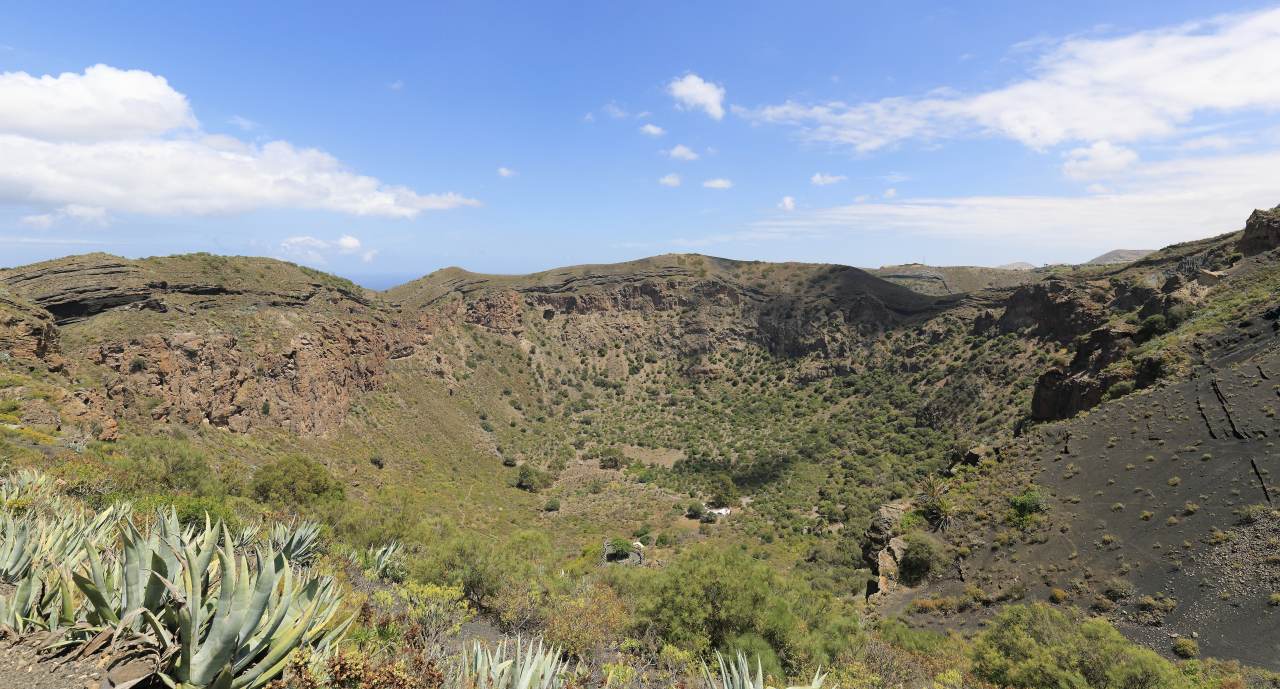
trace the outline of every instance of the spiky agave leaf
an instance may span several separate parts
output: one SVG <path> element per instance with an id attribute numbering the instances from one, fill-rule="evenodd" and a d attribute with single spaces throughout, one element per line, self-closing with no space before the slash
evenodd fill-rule
<path id="1" fill-rule="evenodd" d="M 757 656 L 754 674 L 745 652 L 738 651 L 734 659 L 728 662 L 718 650 L 716 656 L 719 672 L 719 676 L 713 675 L 704 662 L 703 667 L 704 681 L 708 689 L 773 689 L 765 684 L 760 660 Z M 819 669 L 809 684 L 793 686 L 787 689 L 821 689 L 827 675 Z"/>
<path id="2" fill-rule="evenodd" d="M 283 554 L 269 550 L 255 552 L 255 566 L 251 568 L 247 557 L 237 557 L 231 533 L 223 528 L 223 546 L 217 549 L 218 577 L 201 581 L 197 552 L 189 547 L 182 556 L 183 565 L 189 562 L 196 566 L 182 566 L 178 583 L 173 586 L 175 603 L 171 611 L 178 630 L 177 641 L 181 647 L 166 677 L 175 685 L 196 687 L 215 686 L 231 689 L 259 689 L 283 671 L 292 653 L 303 646 L 328 648 L 340 638 L 350 620 L 331 627 L 342 598 L 332 579 L 307 578 L 300 588 L 295 585 L 295 575 Z"/>
<path id="3" fill-rule="evenodd" d="M 272 528 L 270 539 L 272 547 L 284 555 L 288 561 L 297 566 L 302 567 L 308 566 L 319 553 L 319 546 L 320 526 L 318 522 L 310 521 L 303 522 L 277 523 Z"/>
<path id="4" fill-rule="evenodd" d="M 541 641 L 530 641 L 526 646 L 520 639 L 516 639 L 509 658 L 506 641 L 491 650 L 476 642 L 471 653 L 463 661 L 459 680 L 462 685 L 476 689 L 558 689 L 564 685 L 567 664 L 562 658 L 562 654 L 557 647 L 546 648 Z"/>

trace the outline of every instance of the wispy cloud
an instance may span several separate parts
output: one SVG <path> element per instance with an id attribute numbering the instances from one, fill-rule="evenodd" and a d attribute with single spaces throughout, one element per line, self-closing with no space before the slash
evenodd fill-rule
<path id="1" fill-rule="evenodd" d="M 1114 248 L 1118 246 L 1157 247 L 1238 229 L 1251 208 L 1273 207 L 1279 200 L 1274 171 L 1280 168 L 1280 151 L 1256 154 L 1200 157 L 1149 163 L 1136 162 L 1125 180 L 1106 193 L 1079 195 L 929 197 L 900 199 L 892 203 L 867 202 L 791 214 L 786 217 L 760 220 L 750 230 L 777 239 L 871 233 L 997 241 L 1014 241 L 1072 249 L 1085 246 Z"/>
<path id="2" fill-rule="evenodd" d="M 810 182 L 816 186 L 826 186 L 838 183 L 848 179 L 843 175 L 835 175 L 818 172 L 810 177 Z"/>
<path id="3" fill-rule="evenodd" d="M 1248 14 L 1227 15 L 1192 23 L 1109 38 L 1073 38 L 1050 44 L 1027 77 L 998 89 L 968 95 L 945 89 L 919 96 L 904 96 L 857 103 L 806 103 L 793 101 L 738 111 L 752 120 L 795 127 L 805 138 L 868 152 L 911 139 L 929 140 L 972 135 L 993 135 L 1009 138 L 1038 150 L 1066 142 L 1099 142 L 1125 143 L 1177 136 L 1198 113 L 1265 112 L 1280 108 L 1280 8 Z M 1027 48 L 1045 51 L 1044 43 Z"/>
<path id="4" fill-rule="evenodd" d="M 235 115 L 228 119 L 229 123 L 246 132 L 255 130 L 260 127 L 260 123 L 248 118 L 239 115 Z"/>
<path id="5" fill-rule="evenodd" d="M 680 175 L 674 173 L 670 173 L 658 179 L 658 183 L 663 186 L 670 187 L 679 187 L 682 182 Z"/>
<path id="6" fill-rule="evenodd" d="M 655 137 L 662 137 L 667 132 L 661 127 L 651 123 L 646 123 L 639 128 L 640 132 L 648 136 Z"/>
<path id="7" fill-rule="evenodd" d="M 702 186 L 710 189 L 725 190 L 733 187 L 733 183 L 731 180 L 724 178 L 712 178 L 703 182 Z"/>
<path id="8" fill-rule="evenodd" d="M 500 177 L 507 178 L 513 177 L 519 174 L 516 170 L 504 166 L 497 168 L 497 173 Z"/>

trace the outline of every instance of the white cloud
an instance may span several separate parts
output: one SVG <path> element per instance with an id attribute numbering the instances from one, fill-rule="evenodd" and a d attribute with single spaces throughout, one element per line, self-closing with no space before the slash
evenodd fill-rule
<path id="1" fill-rule="evenodd" d="M 672 187 L 679 187 L 682 182 L 680 175 L 672 173 L 659 178 L 658 183 L 663 186 Z"/>
<path id="2" fill-rule="evenodd" d="M 377 254 L 377 250 L 364 250 L 361 240 L 351 235 L 343 235 L 335 240 L 327 240 L 308 235 L 296 235 L 284 239 L 280 244 L 280 250 L 287 257 L 310 263 L 324 265 L 330 255 L 349 255 L 359 253 L 363 262 L 371 262 Z"/>
<path id="3" fill-rule="evenodd" d="M 244 131 L 252 131 L 260 127 L 259 123 L 255 121 L 239 115 L 235 115 L 228 119 L 228 122 L 233 125 Z"/>
<path id="4" fill-rule="evenodd" d="M 507 178 L 517 176 L 519 173 L 513 169 L 504 166 L 497 169 L 497 174 L 501 177 Z"/>
<path id="5" fill-rule="evenodd" d="M 661 137 L 666 133 L 663 128 L 651 123 L 646 123 L 639 128 L 640 132 L 651 137 Z"/>
<path id="6" fill-rule="evenodd" d="M 106 209 L 99 207 L 87 206 L 76 204 L 70 204 L 48 213 L 27 215 L 20 218 L 20 222 L 28 226 L 42 229 L 46 229 L 65 220 L 75 221 L 83 225 L 94 225 L 105 226 L 109 221 Z"/>
<path id="7" fill-rule="evenodd" d="M 139 70 L 122 70 L 101 64 L 87 68 L 83 74 L 73 73 L 36 77 L 23 72 L 0 72 L 0 133 L 46 139 L 83 141 L 120 140 L 162 134 L 170 131 L 196 129 L 198 123 L 185 96 L 172 88 L 163 77 Z"/>
<path id="8" fill-rule="evenodd" d="M 784 196 L 777 205 L 778 208 L 785 211 L 793 211 L 796 207 L 796 203 L 794 197 L 790 196 Z"/>
<path id="9" fill-rule="evenodd" d="M 891 199 L 896 198 L 898 191 L 894 188 L 887 188 L 883 193 L 883 198 L 887 200 Z"/>
<path id="10" fill-rule="evenodd" d="M 399 91 L 403 89 L 405 85 L 402 80 L 397 79 L 387 84 L 388 89 L 395 91 Z"/>
<path id="11" fill-rule="evenodd" d="M 628 117 L 630 113 L 613 102 L 611 102 L 602 107 L 603 112 L 613 118 L 620 119 Z"/>
<path id="12" fill-rule="evenodd" d="M 847 177 L 842 175 L 834 175 L 818 172 L 811 176 L 810 181 L 814 186 L 825 186 L 835 184 L 843 181 L 847 179 Z"/>
<path id="13" fill-rule="evenodd" d="M 1128 168 L 1138 160 L 1138 154 L 1132 150 L 1103 141 L 1099 141 L 1088 147 L 1074 148 L 1066 154 L 1067 161 L 1063 164 L 1063 172 L 1067 177 L 1077 180 L 1088 180 L 1110 177 Z"/>
<path id="14" fill-rule="evenodd" d="M 1280 150 L 1257 154 L 1213 156 L 1149 163 L 1137 162 L 1123 182 L 1089 196 L 986 196 L 918 198 L 891 203 L 871 202 L 824 209 L 760 221 L 750 231 L 781 238 L 868 232 L 980 240 L 1019 241 L 1032 245 L 1048 245 L 1067 251 L 1079 251 L 1081 247 L 1104 248 L 1127 247 L 1153 248 L 1239 229 L 1252 208 L 1270 208 L 1280 202 L 1280 192 L 1275 183 L 1275 170 L 1280 169 Z"/>
<path id="15" fill-rule="evenodd" d="M 691 161 L 698 160 L 700 156 L 690 148 L 682 144 L 678 144 L 669 150 L 664 152 L 667 156 L 673 159 L 687 161 Z"/>
<path id="16" fill-rule="evenodd" d="M 1180 143 L 1179 148 L 1185 151 L 1215 150 L 1222 151 L 1232 149 L 1249 143 L 1250 139 L 1246 137 L 1235 137 L 1220 135 L 1207 135 L 1201 137 L 1191 138 Z"/>
<path id="17" fill-rule="evenodd" d="M 930 139 L 979 134 L 998 134 L 1039 150 L 1065 142 L 1127 142 L 1175 136 L 1197 113 L 1268 112 L 1280 107 L 1280 8 L 1255 13 L 1232 15 L 1106 39 L 1072 38 L 1057 43 L 1037 60 L 1029 76 L 999 89 L 968 95 L 942 90 L 919 97 L 892 97 L 870 102 L 810 104 L 790 102 L 740 112 L 758 121 L 796 126 L 806 138 L 850 147 L 863 153 L 910 139 Z"/>
<path id="18" fill-rule="evenodd" d="M 706 188 L 723 190 L 732 188 L 733 184 L 731 180 L 723 178 L 714 178 L 704 181 L 702 186 Z"/>
<path id="19" fill-rule="evenodd" d="M 696 74 L 690 73 L 679 78 L 673 79 L 668 85 L 667 91 L 676 101 L 680 107 L 688 109 L 700 109 L 714 119 L 719 120 L 723 118 L 724 112 L 723 102 L 726 91 L 722 86 L 704 80 Z"/>
<path id="20" fill-rule="evenodd" d="M 78 74 L 36 78 L 23 73 L 0 73 L 0 203 L 54 207 L 79 206 L 156 215 L 230 213 L 279 208 L 333 211 L 355 215 L 411 218 L 424 211 L 479 205 L 476 201 L 452 192 L 424 194 L 353 172 L 323 150 L 296 147 L 285 141 L 250 143 L 231 136 L 202 134 L 185 98 L 159 76 L 98 65 Z"/>

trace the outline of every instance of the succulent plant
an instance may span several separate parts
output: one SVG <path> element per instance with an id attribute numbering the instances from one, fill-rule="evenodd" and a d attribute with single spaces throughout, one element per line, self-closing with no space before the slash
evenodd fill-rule
<path id="1" fill-rule="evenodd" d="M 380 547 L 372 547 L 368 548 L 363 558 L 364 568 L 375 578 L 380 580 L 397 581 L 403 579 L 405 573 L 399 557 L 401 546 L 399 542 L 394 540 L 389 543 Z"/>
<path id="2" fill-rule="evenodd" d="M 272 527 L 270 539 L 272 548 L 283 554 L 286 559 L 295 566 L 304 567 L 310 564 L 319 553 L 319 545 L 320 525 L 313 521 L 304 521 L 300 523 L 292 522 L 288 524 L 278 523 Z"/>
<path id="3" fill-rule="evenodd" d="M 716 677 L 704 664 L 703 669 L 704 679 L 707 689 L 772 689 L 765 684 L 761 664 L 758 656 L 754 674 L 745 653 L 738 651 L 734 661 L 728 662 L 718 650 L 716 656 L 719 673 Z M 808 684 L 790 687 L 787 689 L 820 689 L 827 676 L 819 670 Z"/>
<path id="4" fill-rule="evenodd" d="M 542 641 L 530 641 L 526 646 L 517 638 L 509 658 L 507 642 L 502 643 L 492 649 L 487 649 L 476 641 L 471 653 L 465 656 L 458 681 L 461 685 L 473 689 L 558 689 L 564 685 L 567 666 L 558 647 L 544 648 Z"/>

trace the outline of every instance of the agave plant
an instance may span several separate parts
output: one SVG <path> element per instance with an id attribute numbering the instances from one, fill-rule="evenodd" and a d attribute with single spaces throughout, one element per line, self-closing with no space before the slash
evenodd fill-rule
<path id="1" fill-rule="evenodd" d="M 364 568 L 377 580 L 398 581 L 404 578 L 404 570 L 399 557 L 401 546 L 398 541 L 393 540 L 389 543 L 380 547 L 369 547 L 363 559 Z"/>
<path id="2" fill-rule="evenodd" d="M 28 519 L 17 519 L 6 512 L 0 512 L 0 583 L 13 584 L 26 578 L 31 570 L 34 554 L 34 547 L 32 536 L 32 521 Z"/>
<path id="3" fill-rule="evenodd" d="M 471 653 L 467 654 L 462 665 L 458 684 L 469 689 L 558 689 L 564 685 L 567 666 L 558 647 L 544 648 L 542 641 L 530 642 L 525 646 L 518 638 L 514 643 L 514 652 L 508 658 L 508 646 L 505 642 L 492 649 L 486 649 L 477 640 Z"/>
<path id="4" fill-rule="evenodd" d="M 291 563 L 302 568 L 309 565 L 319 553 L 319 545 L 320 525 L 313 521 L 304 521 L 300 523 L 292 522 L 288 524 L 278 523 L 273 526 L 270 538 L 272 548 L 282 554 Z"/>
<path id="5" fill-rule="evenodd" d="M 295 588 L 295 576 L 283 554 L 270 551 L 256 553 L 256 566 L 250 569 L 248 558 L 237 558 L 230 532 L 224 529 L 223 545 L 217 552 L 220 574 L 212 584 L 202 581 L 201 553 L 191 546 L 182 554 L 179 581 L 168 585 L 174 600 L 169 612 L 178 630 L 174 638 L 161 638 L 162 643 L 178 645 L 173 666 L 162 674 L 167 683 L 183 687 L 217 687 L 221 689 L 256 689 L 265 685 L 283 670 L 293 652 L 305 645 L 323 652 L 335 645 L 350 624 L 350 619 L 332 626 L 340 604 L 340 595 L 331 578 L 308 578 L 300 588 Z"/>
<path id="6" fill-rule="evenodd" d="M 235 544 L 237 551 L 243 551 L 249 548 L 255 544 L 262 529 L 262 522 L 254 522 L 243 526 L 240 530 L 233 534 Z"/>
<path id="7" fill-rule="evenodd" d="M 50 630 L 62 628 L 74 623 L 76 608 L 74 598 L 63 570 L 55 570 L 45 576 L 33 571 L 20 580 L 9 595 L 0 595 L 0 637 L 9 636 L 21 638 L 36 630 Z"/>
<path id="8" fill-rule="evenodd" d="M 25 469 L 6 477 L 0 477 L 0 503 L 8 504 L 19 501 L 30 501 L 36 498 L 47 497 L 52 495 L 54 487 L 53 481 L 47 476 L 34 470 Z"/>
<path id="9" fill-rule="evenodd" d="M 719 672 L 718 678 L 703 664 L 704 678 L 707 689 L 772 689 L 765 684 L 761 664 L 758 656 L 754 675 L 745 654 L 741 651 L 737 652 L 735 661 L 728 662 L 718 650 L 716 655 Z M 789 689 L 820 689 L 827 676 L 819 670 L 808 684 L 789 687 Z"/>

